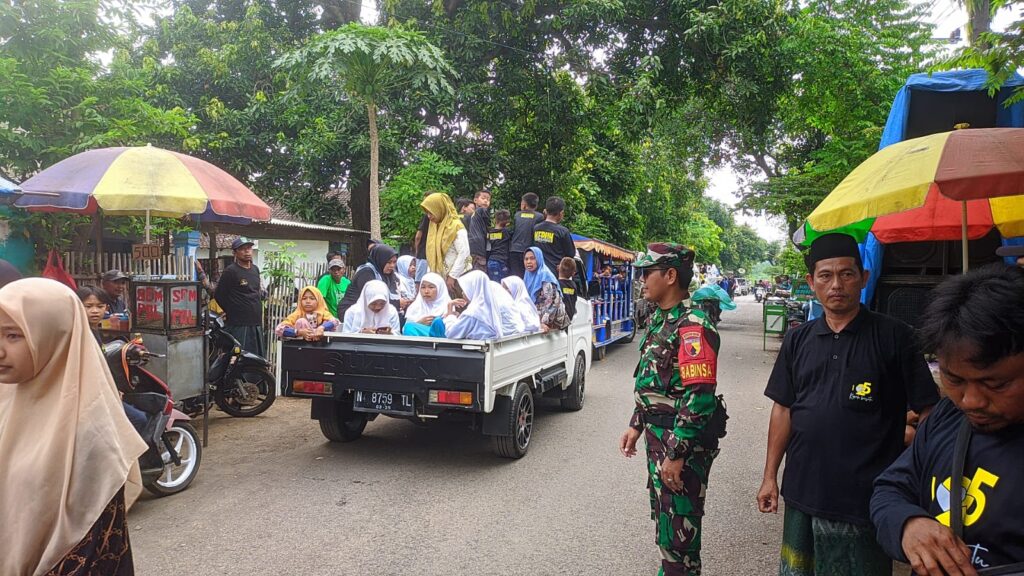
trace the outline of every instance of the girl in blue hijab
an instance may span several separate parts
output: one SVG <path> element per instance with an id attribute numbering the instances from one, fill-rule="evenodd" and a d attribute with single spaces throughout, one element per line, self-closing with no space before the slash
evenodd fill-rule
<path id="1" fill-rule="evenodd" d="M 540 318 L 542 331 L 563 329 L 568 326 L 569 322 L 557 277 L 546 267 L 541 250 L 537 247 L 530 247 L 524 255 L 524 261 L 525 275 L 524 280 L 528 293 L 535 304 Z"/>

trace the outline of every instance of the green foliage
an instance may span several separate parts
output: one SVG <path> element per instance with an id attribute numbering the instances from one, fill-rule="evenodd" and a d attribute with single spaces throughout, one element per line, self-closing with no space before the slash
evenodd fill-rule
<path id="1" fill-rule="evenodd" d="M 433 152 L 422 152 L 411 163 L 397 171 L 395 175 L 381 192 L 382 218 L 382 232 L 384 239 L 396 238 L 410 242 L 424 213 L 420 206 L 426 192 L 441 192 L 450 194 L 453 188 L 452 178 L 461 174 L 462 169 Z"/>
<path id="2" fill-rule="evenodd" d="M 294 282 L 296 271 L 296 263 L 305 258 L 306 254 L 294 251 L 296 244 L 292 242 L 279 243 L 271 241 L 267 243 L 272 247 L 265 252 L 264 266 L 260 271 L 269 279 L 268 283 L 271 287 L 285 285 Z"/>
<path id="3" fill-rule="evenodd" d="M 961 48 L 949 58 L 936 67 L 940 69 L 983 68 L 990 74 L 985 85 L 993 96 L 1014 74 L 1024 66 L 1024 17 L 1017 19 L 1008 25 L 1004 32 L 981 32 L 976 40 L 970 44 Z M 1020 9 L 1024 2 L 1020 0 L 992 0 L 991 5 L 991 15 L 1002 9 L 1016 10 L 1018 14 L 1023 14 Z M 1008 106 L 1024 100 L 1024 87 L 1018 86 L 1004 104 Z M 973 7 L 980 3 L 966 0 L 970 13 Z"/>

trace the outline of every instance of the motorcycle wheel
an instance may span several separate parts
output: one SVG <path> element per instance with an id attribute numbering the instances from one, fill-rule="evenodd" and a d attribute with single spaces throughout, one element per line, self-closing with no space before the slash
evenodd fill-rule
<path id="1" fill-rule="evenodd" d="M 166 446 L 161 446 L 161 458 L 164 463 L 164 469 L 162 474 L 154 479 L 147 481 L 144 485 L 148 491 L 158 497 L 162 497 L 178 493 L 188 488 L 196 476 L 200 465 L 202 454 L 202 446 L 197 431 L 189 423 L 178 421 L 164 435 L 180 458 L 181 464 L 176 466 Z"/>
<path id="2" fill-rule="evenodd" d="M 276 397 L 276 383 L 274 375 L 266 369 L 261 367 L 248 367 L 240 370 L 236 373 L 231 381 L 223 382 L 218 385 L 214 395 L 214 401 L 221 410 L 233 417 L 253 417 L 266 411 L 273 403 Z M 240 397 L 243 388 L 248 398 Z"/>

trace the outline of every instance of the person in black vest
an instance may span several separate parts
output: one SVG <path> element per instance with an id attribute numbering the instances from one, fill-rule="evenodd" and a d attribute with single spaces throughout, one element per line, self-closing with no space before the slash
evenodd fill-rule
<path id="1" fill-rule="evenodd" d="M 218 280 L 214 294 L 215 299 L 225 313 L 226 328 L 239 342 L 243 349 L 260 356 L 264 356 L 262 293 L 260 269 L 253 262 L 253 242 L 241 236 L 233 241 L 234 262 L 227 267 Z"/>
<path id="2" fill-rule="evenodd" d="M 482 189 L 475 194 L 473 201 L 475 208 L 470 217 L 467 232 L 474 269 L 487 272 L 488 266 L 489 239 L 488 238 L 491 222 L 489 211 L 491 196 L 490 192 Z"/>
<path id="3" fill-rule="evenodd" d="M 521 199 L 520 210 L 514 215 L 511 240 L 509 251 L 509 266 L 511 273 L 521 278 L 525 278 L 524 254 L 533 244 L 534 225 L 544 220 L 544 215 L 537 210 L 539 203 L 539 197 L 533 193 L 528 193 L 523 195 Z"/>
<path id="4" fill-rule="evenodd" d="M 833 233 L 816 238 L 805 257 L 807 281 L 824 307 L 824 315 L 787 332 L 764 394 L 774 401 L 769 424 L 767 457 L 762 484 L 756 496 L 760 512 L 775 513 L 779 505 L 778 473 L 784 455 L 786 463 L 782 487 L 785 509 L 780 574 L 794 575 L 865 576 L 892 575 L 892 561 L 877 543 L 869 512 L 873 480 L 898 458 L 904 447 L 907 406 L 925 418 L 940 396 L 922 353 L 914 344 L 914 329 L 900 321 L 868 310 L 860 304 L 860 294 L 870 275 L 863 267 L 857 244 L 852 236 Z"/>
<path id="5" fill-rule="evenodd" d="M 490 230 L 488 237 L 490 248 L 488 255 L 488 275 L 492 281 L 500 282 L 504 278 L 510 275 L 510 269 L 509 262 L 512 231 L 508 227 L 512 217 L 508 210 L 498 210 L 495 214 L 495 227 Z"/>
<path id="6" fill-rule="evenodd" d="M 870 513 L 878 532 L 878 541 L 891 557 L 909 563 L 918 576 L 973 576 L 982 568 L 1005 567 L 1001 574 L 1022 574 L 1024 560 L 1024 500 L 1019 493 L 1024 481 L 1024 269 L 994 266 L 950 278 L 931 292 L 920 331 L 925 350 L 937 354 L 945 397 L 921 425 L 910 448 L 876 479 Z M 951 480 L 959 435 L 963 434 L 962 478 Z M 954 514 L 962 515 L 961 537 L 956 537 L 950 528 Z M 950 481 L 961 483 L 960 506 L 956 506 Z"/>
<path id="7" fill-rule="evenodd" d="M 554 196 L 547 200 L 545 210 L 546 219 L 534 226 L 533 245 L 539 248 L 543 254 L 545 265 L 552 271 L 556 271 L 563 257 L 573 258 L 576 252 L 575 245 L 568 229 L 561 224 L 566 206 L 562 198 Z"/>

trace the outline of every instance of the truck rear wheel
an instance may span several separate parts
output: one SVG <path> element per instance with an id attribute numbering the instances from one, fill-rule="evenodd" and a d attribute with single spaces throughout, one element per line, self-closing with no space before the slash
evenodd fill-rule
<path id="1" fill-rule="evenodd" d="M 332 442 L 351 442 L 360 438 L 367 424 L 367 418 L 366 414 L 352 412 L 350 408 L 336 402 L 336 406 L 329 418 L 323 418 L 319 420 L 321 431 L 324 436 Z"/>
<path id="2" fill-rule="evenodd" d="M 508 416 L 510 420 L 509 425 L 510 435 L 494 436 L 492 440 L 494 451 L 501 457 L 518 459 L 526 455 L 532 436 L 535 411 L 535 406 L 532 393 L 525 382 L 519 382 L 516 386 Z"/>
<path id="3" fill-rule="evenodd" d="M 573 372 L 573 382 L 565 391 L 566 396 L 561 399 L 561 406 L 564 410 L 571 411 L 578 411 L 582 409 L 585 401 L 585 374 L 586 364 L 584 355 L 582 352 L 577 355 Z"/>

